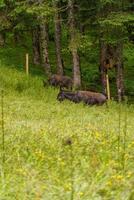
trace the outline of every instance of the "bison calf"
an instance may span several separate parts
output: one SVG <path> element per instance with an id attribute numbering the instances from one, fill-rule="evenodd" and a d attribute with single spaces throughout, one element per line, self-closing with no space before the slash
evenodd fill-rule
<path id="1" fill-rule="evenodd" d="M 105 103 L 107 98 L 106 97 L 106 96 L 100 93 L 93 92 L 87 91 L 79 91 L 73 92 L 65 91 L 61 90 L 57 97 L 57 98 L 59 101 L 63 101 L 63 100 L 67 99 L 76 103 L 82 102 L 89 105 L 101 105 Z"/>
<path id="2" fill-rule="evenodd" d="M 58 86 L 62 88 L 72 89 L 72 87 L 73 83 L 71 78 L 67 76 L 63 76 L 55 74 L 51 76 L 48 81 L 51 86 L 53 86 L 57 87 Z"/>

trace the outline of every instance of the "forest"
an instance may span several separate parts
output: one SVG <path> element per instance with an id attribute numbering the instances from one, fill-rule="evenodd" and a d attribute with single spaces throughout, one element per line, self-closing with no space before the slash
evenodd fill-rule
<path id="1" fill-rule="evenodd" d="M 32 59 L 32 64 L 36 67 L 41 66 L 47 76 L 50 77 L 53 73 L 61 75 L 71 75 L 73 80 L 73 86 L 75 89 L 82 88 L 90 90 L 98 90 L 97 86 L 101 85 L 100 91 L 106 93 L 106 74 L 109 73 L 114 90 L 113 96 L 120 101 L 122 100 L 124 95 L 133 95 L 133 92 L 126 85 L 126 94 L 125 91 L 125 81 L 132 85 L 131 80 L 128 80 L 129 76 L 127 71 L 132 71 L 133 63 L 133 51 L 134 35 L 133 31 L 134 25 L 134 18 L 133 14 L 134 8 L 133 1 L 123 0 L 116 1 L 112 0 L 92 1 L 89 2 L 85 1 L 42 1 L 18 1 L 8 0 L 1 2 L 1 20 L 0 41 L 1 47 L 13 41 L 14 45 L 18 45 L 25 47 L 25 51 L 30 52 Z"/>
<path id="2" fill-rule="evenodd" d="M 25 0 L 0 0 L 0 199 L 5 200 L 124 200 L 134 200 L 133 184 L 134 180 L 134 137 L 133 133 L 134 127 L 133 121 L 134 117 L 134 0 Z"/>

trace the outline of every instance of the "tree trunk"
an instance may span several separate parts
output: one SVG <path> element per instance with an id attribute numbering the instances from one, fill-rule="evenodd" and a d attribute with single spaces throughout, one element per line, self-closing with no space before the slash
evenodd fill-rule
<path id="1" fill-rule="evenodd" d="M 74 49 L 72 50 L 73 60 L 74 65 L 73 70 L 73 76 L 74 84 L 74 88 L 80 88 L 81 86 L 81 78 L 80 67 L 79 56 L 77 50 L 78 49 Z"/>
<path id="2" fill-rule="evenodd" d="M 0 33 L 0 47 L 4 47 L 5 43 L 5 34 L 4 33 Z"/>
<path id="3" fill-rule="evenodd" d="M 33 62 L 35 65 L 39 65 L 41 62 L 41 61 L 40 57 L 41 59 L 40 54 L 40 48 L 39 33 L 39 27 L 38 27 L 34 29 L 32 33 L 33 47 Z"/>
<path id="4" fill-rule="evenodd" d="M 106 80 L 107 68 L 106 70 L 105 65 L 107 50 L 107 44 L 106 46 L 105 41 L 101 40 L 100 41 L 100 70 L 101 76 L 102 90 L 103 93 L 106 94 L 106 84 L 107 84 Z"/>
<path id="5" fill-rule="evenodd" d="M 69 23 L 71 43 L 71 51 L 73 59 L 73 80 L 74 88 L 80 88 L 81 86 L 81 80 L 80 65 L 80 61 L 77 49 L 77 46 L 75 38 L 76 38 L 76 24 L 74 14 L 74 0 L 68 0 L 69 16 Z"/>
<path id="6" fill-rule="evenodd" d="M 124 95 L 124 85 L 123 70 L 123 46 L 122 44 L 118 44 L 116 52 L 116 57 L 117 55 L 116 60 L 116 70 L 117 74 L 116 78 L 117 92 L 118 100 L 120 103 L 123 99 Z"/>
<path id="7" fill-rule="evenodd" d="M 51 74 L 51 68 L 49 59 L 48 44 L 49 39 L 48 34 L 48 25 L 46 21 L 45 23 L 41 24 L 40 27 L 40 36 L 41 34 L 40 40 L 41 44 L 42 56 L 42 64 L 44 68 L 47 75 L 50 76 Z"/>
<path id="8" fill-rule="evenodd" d="M 63 65 L 61 53 L 61 17 L 59 12 L 58 11 L 58 2 L 54 1 L 55 14 L 54 18 L 56 19 L 54 19 L 55 23 L 55 41 L 56 51 L 57 67 L 57 73 L 61 75 L 63 75 Z"/>

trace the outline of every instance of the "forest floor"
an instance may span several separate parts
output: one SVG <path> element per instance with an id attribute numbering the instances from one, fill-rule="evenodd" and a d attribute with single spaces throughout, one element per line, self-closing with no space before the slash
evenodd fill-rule
<path id="1" fill-rule="evenodd" d="M 58 89 L 54 89 L 50 87 L 44 88 L 42 83 L 43 77 L 35 75 L 27 77 L 23 72 L 11 67 L 6 67 L 1 64 L 0 69 L 0 88 L 4 90 L 3 106 L 4 112 L 4 117 L 0 116 L 0 199 L 3 200 L 92 200 L 134 200 L 134 137 L 134 105 L 130 104 L 119 104 L 113 101 L 109 102 L 108 105 L 98 106 L 86 106 L 82 104 L 77 104 L 67 101 L 60 103 L 56 100 Z M 2 102 L 0 105 L 0 112 L 2 109 Z M 2 101 L 2 92 L 0 95 Z"/>

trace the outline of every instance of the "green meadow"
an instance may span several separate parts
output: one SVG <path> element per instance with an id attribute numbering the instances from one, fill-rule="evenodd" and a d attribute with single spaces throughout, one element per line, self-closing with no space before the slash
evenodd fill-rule
<path id="1" fill-rule="evenodd" d="M 1 127 L 0 128 L 0 199 L 3 200 L 92 200 L 134 200 L 134 137 L 134 105 L 125 103 L 119 104 L 113 100 L 102 106 L 86 106 L 82 104 L 75 104 L 66 100 L 62 103 L 59 103 L 56 98 L 59 90 L 49 87 L 44 88 L 42 81 L 44 77 L 37 75 L 32 75 L 26 76 L 24 72 L 12 66 L 8 67 L 1 64 L 0 69 L 0 76 L 1 100 L 0 109 L 1 113 L 0 120 Z"/>
<path id="2" fill-rule="evenodd" d="M 0 0 L 0 200 L 134 200 L 134 14 L 134 0 L 83 0 L 79 1 L 71 0 Z M 89 103 L 97 102 L 102 100 L 100 96 L 91 95 L 90 91 L 101 93 L 106 90 L 108 100 L 102 105 L 86 105 L 81 102 L 77 104 L 66 99 L 61 102 L 56 100 L 61 88 L 55 88 L 49 85 L 52 84 L 69 87 L 71 83 L 74 92 L 79 89 L 86 92 L 72 93 L 67 93 L 73 100 L 78 101 L 82 99 Z M 60 76 L 50 76 L 55 74 Z"/>

